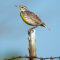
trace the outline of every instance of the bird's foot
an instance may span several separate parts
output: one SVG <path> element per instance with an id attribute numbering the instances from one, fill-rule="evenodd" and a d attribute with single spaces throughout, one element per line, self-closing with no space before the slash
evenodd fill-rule
<path id="1" fill-rule="evenodd" d="M 32 30 L 33 32 L 33 28 L 29 28 L 31 29 L 28 29 L 28 35 Z"/>
<path id="2" fill-rule="evenodd" d="M 31 30 L 33 32 L 35 30 L 32 30 L 38 26 L 35 26 L 29 29 L 28 30 L 28 34 L 30 34 Z"/>

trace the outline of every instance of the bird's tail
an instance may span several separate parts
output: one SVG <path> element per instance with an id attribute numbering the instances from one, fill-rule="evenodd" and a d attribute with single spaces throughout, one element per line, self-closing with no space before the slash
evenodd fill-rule
<path id="1" fill-rule="evenodd" d="M 48 26 L 44 25 L 44 26 L 46 29 L 50 30 L 52 29 L 48 28 Z"/>

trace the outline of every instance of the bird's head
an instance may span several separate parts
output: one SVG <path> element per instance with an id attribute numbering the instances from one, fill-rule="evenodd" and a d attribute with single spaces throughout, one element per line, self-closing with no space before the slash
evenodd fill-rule
<path id="1" fill-rule="evenodd" d="M 15 7 L 19 7 L 21 11 L 27 11 L 28 10 L 26 6 L 17 6 Z"/>

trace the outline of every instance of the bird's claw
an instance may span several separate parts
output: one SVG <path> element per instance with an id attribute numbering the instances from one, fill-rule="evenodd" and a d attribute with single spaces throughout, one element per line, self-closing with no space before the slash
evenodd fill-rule
<path id="1" fill-rule="evenodd" d="M 33 32 L 33 28 L 29 28 L 31 29 L 28 29 L 28 35 L 32 30 Z"/>

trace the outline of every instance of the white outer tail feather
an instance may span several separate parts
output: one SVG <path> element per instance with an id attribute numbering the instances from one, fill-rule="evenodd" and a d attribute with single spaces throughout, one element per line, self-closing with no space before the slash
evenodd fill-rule
<path id="1" fill-rule="evenodd" d="M 44 26 L 46 29 L 50 30 L 52 29 L 48 28 L 48 26 L 44 25 Z"/>

